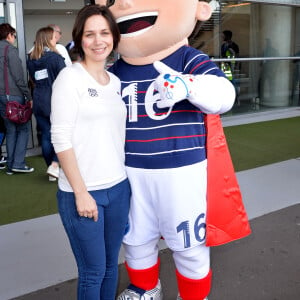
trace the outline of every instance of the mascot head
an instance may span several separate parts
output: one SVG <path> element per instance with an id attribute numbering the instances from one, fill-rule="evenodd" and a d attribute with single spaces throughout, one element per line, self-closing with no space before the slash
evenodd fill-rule
<path id="1" fill-rule="evenodd" d="M 117 50 L 125 61 L 132 64 L 139 65 L 152 63 L 156 60 L 160 60 L 177 50 L 178 48 L 187 43 L 187 38 L 192 32 L 197 21 L 204 21 L 209 19 L 211 15 L 211 8 L 207 2 L 195 0 L 117 0 L 113 1 L 101 0 L 95 0 L 97 4 L 109 6 L 118 23 L 121 34 L 121 41 Z"/>

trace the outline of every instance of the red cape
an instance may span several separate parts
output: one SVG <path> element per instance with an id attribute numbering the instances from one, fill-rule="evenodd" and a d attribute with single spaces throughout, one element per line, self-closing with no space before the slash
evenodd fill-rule
<path id="1" fill-rule="evenodd" d="M 206 115 L 207 143 L 207 179 L 208 183 L 207 188 L 207 203 L 206 236 L 206 246 L 215 246 L 223 244 L 245 237 L 251 233 L 247 215 L 245 211 L 239 186 L 237 181 L 229 151 L 223 129 L 220 117 L 219 115 Z"/>

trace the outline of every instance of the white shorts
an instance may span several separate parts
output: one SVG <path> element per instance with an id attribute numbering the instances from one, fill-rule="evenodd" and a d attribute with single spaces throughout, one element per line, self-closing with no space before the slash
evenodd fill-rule
<path id="1" fill-rule="evenodd" d="M 206 160 L 199 163 L 178 168 L 166 169 L 144 169 L 127 167 L 127 173 L 131 186 L 132 192 L 131 205 L 129 215 L 129 231 L 125 236 L 123 242 L 128 245 L 137 246 L 142 245 L 154 240 L 159 240 L 161 236 L 165 239 L 167 246 L 174 251 L 182 251 L 205 242 L 206 204 L 207 172 L 207 162 Z"/>

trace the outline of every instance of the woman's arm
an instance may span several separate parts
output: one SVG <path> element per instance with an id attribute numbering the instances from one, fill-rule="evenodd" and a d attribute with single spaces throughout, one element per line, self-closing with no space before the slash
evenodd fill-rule
<path id="1" fill-rule="evenodd" d="M 74 150 L 74 146 L 72 142 L 72 138 L 75 126 L 76 126 L 78 112 L 78 96 L 76 86 L 78 74 L 75 74 L 70 70 L 65 69 L 60 72 L 53 85 L 51 104 L 51 139 L 59 160 L 60 164 L 75 195 L 77 211 L 80 216 L 92 218 L 97 222 L 98 216 L 98 212 L 96 202 L 87 190 L 86 186 L 80 172 L 77 159 Z"/>
<path id="2" fill-rule="evenodd" d="M 25 82 L 25 79 L 21 59 L 19 58 L 18 51 L 15 47 L 11 46 L 13 47 L 9 47 L 8 56 L 8 64 L 10 72 L 11 75 L 16 85 L 24 96 L 25 96 L 26 100 L 31 101 L 32 99 L 28 86 L 27 82 Z"/>
<path id="3" fill-rule="evenodd" d="M 80 171 L 78 167 L 77 160 L 74 152 L 72 148 L 67 150 L 57 153 L 58 158 L 61 166 L 70 184 L 75 195 L 76 203 L 77 210 L 79 215 L 84 217 L 93 218 L 95 222 L 98 220 L 98 212 L 97 205 L 93 197 L 89 193 L 86 188 L 85 184 L 81 176 Z"/>

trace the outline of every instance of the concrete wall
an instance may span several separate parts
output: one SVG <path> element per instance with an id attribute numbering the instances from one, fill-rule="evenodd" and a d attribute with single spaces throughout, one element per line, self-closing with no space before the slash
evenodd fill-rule
<path id="1" fill-rule="evenodd" d="M 61 28 L 63 34 L 60 43 L 65 45 L 72 39 L 71 34 L 75 18 L 78 11 L 80 9 L 84 6 L 84 0 L 67 0 L 64 2 L 51 2 L 48 0 L 24 0 L 23 2 L 24 16 L 25 44 L 27 51 L 32 47 L 35 37 L 36 31 L 40 28 L 45 26 L 49 24 L 58 24 Z"/>

